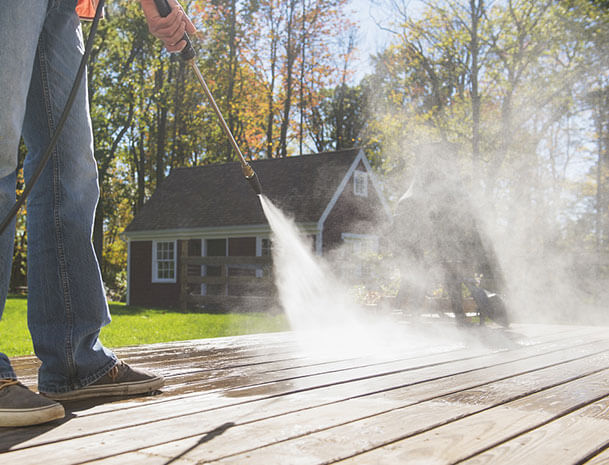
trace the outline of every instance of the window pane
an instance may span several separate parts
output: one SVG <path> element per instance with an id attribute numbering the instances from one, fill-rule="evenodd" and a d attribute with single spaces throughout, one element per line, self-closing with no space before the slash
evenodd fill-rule
<path id="1" fill-rule="evenodd" d="M 267 256 L 271 255 L 272 247 L 272 243 L 270 239 L 263 238 L 261 242 L 261 255 L 263 256 Z"/>
<path id="2" fill-rule="evenodd" d="M 157 260 L 174 260 L 174 242 L 158 242 L 157 245 Z"/>
<path id="3" fill-rule="evenodd" d="M 174 265 L 173 261 L 159 261 L 157 269 L 158 271 L 157 275 L 159 279 L 174 279 Z"/>
<path id="4" fill-rule="evenodd" d="M 355 195 L 367 196 L 367 173 L 360 171 L 355 171 L 354 176 L 354 191 Z"/>
<path id="5" fill-rule="evenodd" d="M 156 279 L 161 280 L 175 280 L 175 242 L 156 242 Z"/>
<path id="6" fill-rule="evenodd" d="M 207 239 L 207 256 L 226 256 L 226 239 Z"/>

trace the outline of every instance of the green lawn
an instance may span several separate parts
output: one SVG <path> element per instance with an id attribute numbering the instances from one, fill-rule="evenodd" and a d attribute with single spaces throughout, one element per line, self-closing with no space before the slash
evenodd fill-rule
<path id="1" fill-rule="evenodd" d="M 102 329 L 101 340 L 108 347 L 114 348 L 123 346 L 172 341 L 258 333 L 280 331 L 289 329 L 286 316 L 262 313 L 211 314 L 207 313 L 191 313 L 162 309 L 151 309 L 127 306 L 120 303 L 111 303 L 112 324 Z M 33 354 L 33 348 L 26 321 L 26 299 L 22 297 L 9 297 L 0 324 L 0 351 L 10 356 Z"/>

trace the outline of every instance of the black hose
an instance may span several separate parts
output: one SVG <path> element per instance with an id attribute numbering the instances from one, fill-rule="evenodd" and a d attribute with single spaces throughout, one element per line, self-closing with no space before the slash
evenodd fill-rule
<path id="1" fill-rule="evenodd" d="M 51 156 L 70 111 L 81 83 L 92 48 L 94 39 L 99 21 L 104 7 L 105 0 L 99 0 L 96 11 L 86 43 L 85 48 L 76 76 L 66 103 L 54 133 L 44 154 L 35 169 L 20 198 L 16 201 L 11 210 L 7 213 L 0 226 L 0 235 L 2 234 L 15 217 L 27 198 L 41 174 Z"/>

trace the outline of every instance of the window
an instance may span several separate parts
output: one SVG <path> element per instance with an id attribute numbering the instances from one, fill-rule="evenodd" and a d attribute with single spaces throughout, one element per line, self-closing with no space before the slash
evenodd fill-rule
<path id="1" fill-rule="evenodd" d="M 368 197 L 368 176 L 366 172 L 356 170 L 354 173 L 354 195 L 359 196 Z"/>
<path id="2" fill-rule="evenodd" d="M 349 252 L 359 258 L 364 258 L 367 256 L 377 254 L 379 249 L 377 236 L 343 233 L 342 238 L 345 244 L 349 245 Z"/>
<path id="3" fill-rule="evenodd" d="M 176 241 L 154 241 L 153 244 L 152 258 L 153 262 L 153 271 L 152 282 L 163 283 L 176 283 Z"/>
<path id="4" fill-rule="evenodd" d="M 369 279 L 371 271 L 371 265 L 379 251 L 378 237 L 369 235 L 354 234 L 348 233 L 342 233 L 342 238 L 344 242 L 344 246 L 343 251 L 345 260 L 343 265 L 345 274 L 356 280 Z"/>
<path id="5" fill-rule="evenodd" d="M 266 238 L 262 238 L 261 241 L 261 256 L 270 256 L 272 252 L 272 244 L 271 239 Z"/>

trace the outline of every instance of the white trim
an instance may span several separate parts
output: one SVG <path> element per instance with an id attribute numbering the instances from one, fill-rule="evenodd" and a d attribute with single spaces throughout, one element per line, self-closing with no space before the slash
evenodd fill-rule
<path id="1" fill-rule="evenodd" d="M 262 241 L 263 237 L 261 236 L 256 236 L 256 250 L 255 252 L 256 256 L 261 256 L 262 252 Z"/>
<path id="2" fill-rule="evenodd" d="M 152 274 L 151 283 L 177 283 L 177 258 L 178 260 L 177 240 L 153 240 L 152 243 Z M 173 273 L 174 277 L 170 279 L 171 278 L 158 278 L 158 270 L 157 247 L 158 243 L 173 243 Z"/>
<path id="3" fill-rule="evenodd" d="M 169 229 L 153 231 L 148 230 L 144 231 L 139 231 L 125 232 L 120 236 L 125 240 L 133 240 L 144 241 L 144 240 L 205 239 L 243 237 L 270 236 L 272 231 L 267 223 L 262 225 L 254 225 L 238 226 L 183 229 Z M 317 223 L 309 222 L 307 223 L 297 223 L 299 229 L 308 232 L 317 232 Z"/>
<path id="4" fill-rule="evenodd" d="M 374 188 L 378 195 L 379 199 L 388 218 L 392 220 L 392 213 L 391 209 L 384 196 L 382 191 L 381 184 L 371 166 L 366 156 L 363 156 L 361 160 L 366 168 L 369 178 L 372 183 Z M 364 155 L 362 149 L 361 153 Z"/>
<path id="5" fill-rule="evenodd" d="M 321 256 L 323 252 L 323 245 L 322 241 L 323 237 L 323 230 L 319 229 L 316 235 L 316 255 Z"/>
<path id="6" fill-rule="evenodd" d="M 130 280 L 131 262 L 131 241 L 127 239 L 127 279 L 126 300 L 126 305 L 130 305 L 130 296 L 131 284 Z"/>
<path id="7" fill-rule="evenodd" d="M 263 237 L 261 236 L 256 236 L 256 249 L 255 253 L 257 257 L 261 256 L 262 254 L 262 241 Z M 262 278 L 263 276 L 262 269 L 258 268 L 255 273 L 257 278 Z"/>

